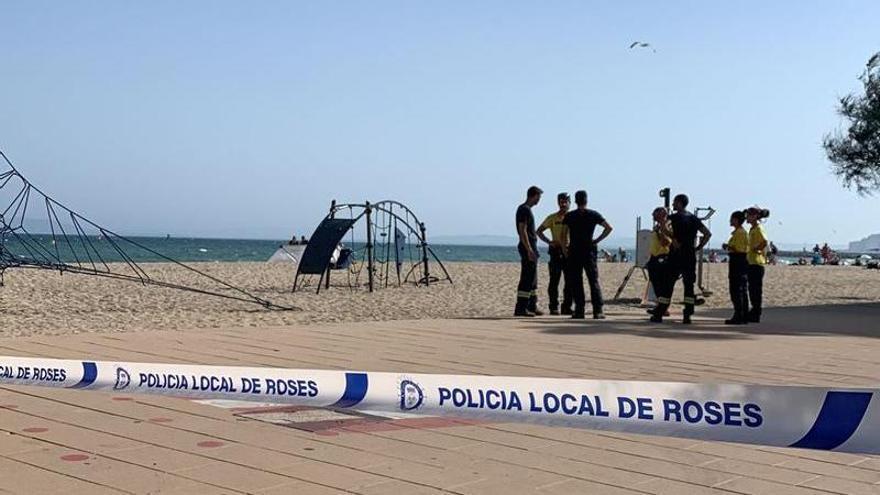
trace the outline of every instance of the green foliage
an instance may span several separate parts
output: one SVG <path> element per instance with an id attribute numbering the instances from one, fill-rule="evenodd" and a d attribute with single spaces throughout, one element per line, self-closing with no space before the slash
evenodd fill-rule
<path id="1" fill-rule="evenodd" d="M 840 99 L 838 113 L 847 121 L 849 126 L 845 133 L 839 131 L 825 136 L 823 143 L 827 156 L 832 163 L 832 170 L 842 181 L 846 188 L 855 188 L 861 194 L 868 194 L 880 189 L 880 51 L 871 57 L 864 72 L 859 78 L 864 87 L 864 95 L 850 94 Z"/>

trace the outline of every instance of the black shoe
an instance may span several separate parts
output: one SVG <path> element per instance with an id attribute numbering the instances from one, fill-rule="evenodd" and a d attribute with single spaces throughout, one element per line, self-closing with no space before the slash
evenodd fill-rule
<path id="1" fill-rule="evenodd" d="M 533 316 L 541 316 L 545 314 L 541 311 L 536 309 L 535 310 L 531 310 L 528 312 L 531 312 Z"/>
<path id="2" fill-rule="evenodd" d="M 549 312 L 550 315 L 558 315 L 560 314 L 558 310 L 556 309 L 550 309 Z"/>
<path id="3" fill-rule="evenodd" d="M 683 317 L 682 324 L 692 324 L 691 316 L 689 314 L 685 314 Z"/>
<path id="4" fill-rule="evenodd" d="M 528 311 L 515 311 L 514 316 L 517 317 L 536 317 L 535 313 Z"/>
<path id="5" fill-rule="evenodd" d="M 560 314 L 565 315 L 572 315 L 573 313 L 571 309 L 569 308 L 563 308 L 560 313 Z"/>
<path id="6" fill-rule="evenodd" d="M 663 317 L 658 315 L 652 315 L 649 320 L 650 322 L 657 323 L 662 323 L 663 321 Z"/>
<path id="7" fill-rule="evenodd" d="M 755 313 L 751 313 L 747 315 L 746 321 L 752 323 L 759 323 L 760 321 L 760 315 L 754 314 Z"/>
<path id="8" fill-rule="evenodd" d="M 593 315 L 593 319 L 599 320 L 603 320 L 607 318 L 606 317 L 603 313 L 594 313 Z"/>
<path id="9" fill-rule="evenodd" d="M 574 312 L 571 316 L 572 319 L 585 319 L 585 314 L 583 313 Z"/>
<path id="10" fill-rule="evenodd" d="M 737 316 L 732 317 L 732 318 L 724 320 L 724 324 L 727 325 L 739 325 L 746 324 L 749 322 L 744 318 Z"/>

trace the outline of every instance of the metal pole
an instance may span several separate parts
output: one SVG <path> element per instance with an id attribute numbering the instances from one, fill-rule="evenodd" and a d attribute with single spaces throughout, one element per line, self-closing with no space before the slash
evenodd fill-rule
<path id="1" fill-rule="evenodd" d="M 366 214 L 367 236 L 366 252 L 367 256 L 368 280 L 369 292 L 373 292 L 374 287 L 373 272 L 373 255 L 372 232 L 372 225 L 371 216 L 372 208 L 370 202 L 365 203 Z"/>
<path id="2" fill-rule="evenodd" d="M 331 271 L 329 265 L 325 271 L 325 289 L 329 289 L 330 285 L 330 279 Z M 331 219 L 335 218 L 335 213 L 336 201 L 334 198 L 331 202 L 330 213 L 330 217 Z M 319 286 L 320 288 L 320 281 Z"/>
<path id="3" fill-rule="evenodd" d="M 425 285 L 430 285 L 429 270 L 429 264 L 427 251 L 428 249 L 426 235 L 426 228 L 424 222 L 420 222 L 419 225 L 421 234 L 422 252 L 422 259 L 424 271 L 424 277 Z"/>

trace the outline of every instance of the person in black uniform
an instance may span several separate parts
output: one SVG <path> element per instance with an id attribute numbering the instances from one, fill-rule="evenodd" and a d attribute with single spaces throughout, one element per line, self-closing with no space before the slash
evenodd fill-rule
<path id="1" fill-rule="evenodd" d="M 526 201 L 517 208 L 516 215 L 516 227 L 519 241 L 518 247 L 521 263 L 521 271 L 517 291 L 517 297 L 514 316 L 533 317 L 543 314 L 537 309 L 537 265 L 538 257 L 537 238 L 534 218 L 531 208 L 539 203 L 543 191 L 535 185 L 528 188 Z"/>
<path id="2" fill-rule="evenodd" d="M 613 228 L 599 212 L 587 208 L 587 191 L 580 190 L 575 193 L 575 201 L 577 208 L 567 214 L 563 222 L 567 228 L 564 232 L 562 246 L 567 246 L 566 258 L 567 262 L 566 277 L 566 285 L 570 288 L 575 305 L 572 319 L 583 319 L 585 315 L 585 297 L 582 274 L 585 270 L 590 288 L 593 319 L 604 319 L 602 294 L 598 276 L 597 257 L 597 245 L 610 234 Z M 594 232 L 597 225 L 601 225 L 604 230 L 597 238 L 593 238 Z"/>
<path id="3" fill-rule="evenodd" d="M 671 268 L 671 283 L 667 284 L 667 293 L 661 295 L 665 301 L 670 301 L 676 279 L 681 276 L 684 288 L 684 301 L 683 324 L 690 324 L 692 315 L 694 314 L 696 273 L 696 253 L 706 245 L 711 237 L 711 233 L 701 220 L 687 210 L 689 199 L 685 194 L 678 194 L 673 201 L 673 214 L 669 216 L 669 220 L 673 236 L 672 248 L 670 252 Z M 653 316 L 662 316 L 668 308 L 669 302 L 656 305 Z M 702 234 L 699 244 L 695 244 L 698 234 Z"/>

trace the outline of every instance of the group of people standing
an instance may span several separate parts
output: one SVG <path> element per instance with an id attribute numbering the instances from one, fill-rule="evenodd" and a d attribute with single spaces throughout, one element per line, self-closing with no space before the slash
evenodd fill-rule
<path id="1" fill-rule="evenodd" d="M 697 301 L 695 292 L 697 261 L 697 254 L 710 241 L 711 233 L 702 221 L 687 209 L 689 198 L 684 194 L 678 194 L 673 200 L 672 205 L 673 213 L 669 215 L 665 207 L 658 207 L 653 212 L 654 225 L 651 236 L 650 257 L 646 267 L 658 302 L 651 315 L 651 321 L 659 323 L 663 321 L 663 317 L 667 315 L 676 281 L 681 277 L 684 294 L 684 306 L 682 323 L 687 324 L 691 323 Z"/>
<path id="2" fill-rule="evenodd" d="M 725 321 L 726 324 L 744 324 L 760 322 L 762 310 L 763 288 L 763 281 L 767 259 L 768 240 L 760 221 L 769 216 L 769 210 L 754 206 L 742 211 L 734 211 L 730 217 L 730 224 L 733 229 L 730 239 L 722 247 L 729 252 L 729 290 L 734 309 L 734 315 Z M 748 233 L 744 227 L 746 221 L 750 226 Z"/>
<path id="3" fill-rule="evenodd" d="M 549 245 L 550 261 L 549 307 L 551 314 L 570 314 L 573 319 L 584 319 L 586 302 L 583 278 L 585 272 L 589 285 L 593 319 L 604 319 L 602 295 L 597 264 L 598 254 L 597 245 L 610 234 L 613 228 L 599 212 L 587 208 L 588 196 L 585 190 L 575 192 L 575 209 L 570 211 L 570 196 L 566 193 L 558 193 L 557 198 L 558 210 L 547 217 L 537 230 L 531 208 L 539 203 L 543 191 L 535 185 L 527 190 L 527 200 L 517 208 L 516 223 L 519 240 L 518 248 L 521 260 L 521 272 L 514 315 L 528 317 L 544 314 L 537 308 L 537 265 L 539 254 L 537 243 L 539 238 Z M 562 305 L 560 310 L 558 289 L 559 281 L 564 276 L 565 282 Z M 594 238 L 598 225 L 604 230 Z M 551 239 L 543 233 L 550 229 Z"/>
<path id="4" fill-rule="evenodd" d="M 600 213 L 587 207 L 587 191 L 576 191 L 575 196 L 576 209 L 570 211 L 570 196 L 566 193 L 557 194 L 558 210 L 550 215 L 536 228 L 531 208 L 539 203 L 543 191 L 535 185 L 528 189 L 526 201 L 518 207 L 516 215 L 521 271 L 514 315 L 529 317 L 544 314 L 537 308 L 537 286 L 538 238 L 549 245 L 549 308 L 551 314 L 568 314 L 577 319 L 585 319 L 585 294 L 582 275 L 586 271 L 594 319 L 605 319 L 597 263 L 597 245 L 611 233 L 612 227 Z M 697 253 L 705 247 L 711 238 L 711 232 L 699 218 L 688 210 L 689 198 L 682 193 L 673 198 L 671 215 L 664 206 L 656 208 L 652 215 L 654 221 L 649 249 L 650 257 L 646 267 L 658 302 L 651 312 L 650 321 L 660 323 L 667 316 L 675 283 L 682 279 L 684 297 L 683 324 L 690 324 L 698 301 L 695 292 L 697 264 Z M 730 220 L 733 230 L 730 240 L 722 246 L 729 254 L 729 286 L 734 315 L 725 324 L 743 324 L 760 321 L 761 316 L 764 268 L 768 241 L 760 221 L 769 216 L 769 211 L 758 207 L 732 213 Z M 560 307 L 558 285 L 563 276 L 565 283 Z M 601 226 L 604 230 L 594 238 L 596 226 Z M 742 227 L 747 221 L 751 226 L 748 232 Z M 543 233 L 550 230 L 550 239 Z"/>

